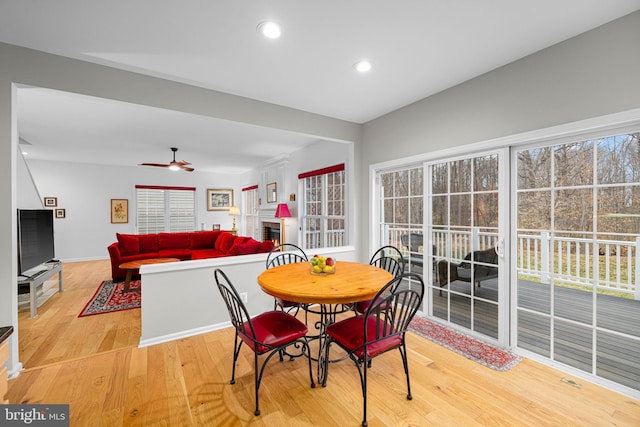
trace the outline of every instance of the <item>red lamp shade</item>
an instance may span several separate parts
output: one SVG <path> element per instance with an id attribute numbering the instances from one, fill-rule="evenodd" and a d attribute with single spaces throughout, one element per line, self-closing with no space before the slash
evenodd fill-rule
<path id="1" fill-rule="evenodd" d="M 289 212 L 288 205 L 285 203 L 281 203 L 283 204 L 278 204 L 276 210 L 275 214 L 275 218 L 286 218 L 291 217 L 290 210 Z"/>

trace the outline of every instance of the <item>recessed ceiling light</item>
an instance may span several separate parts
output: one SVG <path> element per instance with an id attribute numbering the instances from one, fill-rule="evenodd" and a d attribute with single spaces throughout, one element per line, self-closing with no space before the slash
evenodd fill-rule
<path id="1" fill-rule="evenodd" d="M 266 21 L 259 24 L 257 28 L 259 32 L 269 39 L 278 39 L 281 35 L 281 28 L 276 22 Z"/>
<path id="2" fill-rule="evenodd" d="M 368 72 L 371 70 L 372 66 L 371 62 L 367 60 L 363 60 L 354 64 L 354 68 L 359 72 L 364 73 Z"/>

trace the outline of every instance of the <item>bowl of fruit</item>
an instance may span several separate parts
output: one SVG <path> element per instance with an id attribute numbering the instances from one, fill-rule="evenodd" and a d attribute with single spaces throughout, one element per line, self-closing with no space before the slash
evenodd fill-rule
<path id="1" fill-rule="evenodd" d="M 333 258 L 320 255 L 315 255 L 310 259 L 311 269 L 311 273 L 317 275 L 326 275 L 335 273 L 336 265 L 336 260 Z"/>

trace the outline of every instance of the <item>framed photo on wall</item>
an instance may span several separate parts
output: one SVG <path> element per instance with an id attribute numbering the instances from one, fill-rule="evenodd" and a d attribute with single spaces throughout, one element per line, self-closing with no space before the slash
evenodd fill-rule
<path id="1" fill-rule="evenodd" d="M 45 197 L 44 200 L 44 206 L 47 207 L 56 207 L 57 205 L 57 198 L 55 197 Z"/>
<path id="2" fill-rule="evenodd" d="M 111 223 L 128 223 L 128 199 L 111 199 Z"/>
<path id="3" fill-rule="evenodd" d="M 57 208 L 59 209 L 55 209 L 55 218 L 65 218 L 66 214 L 65 209 L 63 209 Z"/>
<path id="4" fill-rule="evenodd" d="M 207 210 L 211 211 L 228 210 L 232 206 L 234 202 L 233 197 L 233 189 L 207 189 Z"/>
<path id="5" fill-rule="evenodd" d="M 266 195 L 267 203 L 276 203 L 277 201 L 277 183 L 275 182 L 271 182 L 273 183 L 268 183 L 266 189 Z"/>

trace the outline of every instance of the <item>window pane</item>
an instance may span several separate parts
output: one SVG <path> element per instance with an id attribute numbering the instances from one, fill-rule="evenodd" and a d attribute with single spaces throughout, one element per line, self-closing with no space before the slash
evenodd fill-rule
<path id="1" fill-rule="evenodd" d="M 517 157 L 518 181 L 518 189 L 549 188 L 551 185 L 551 147 L 539 148 L 519 151 Z"/>
<path id="2" fill-rule="evenodd" d="M 640 133 L 634 134 L 627 134 L 604 138 L 598 141 L 597 145 L 598 177 L 599 184 L 626 183 L 635 183 L 640 182 Z"/>
<path id="3" fill-rule="evenodd" d="M 461 160 L 450 163 L 451 171 L 451 193 L 463 192 L 467 192 L 471 191 L 471 160 L 465 159 L 466 160 Z"/>
<path id="4" fill-rule="evenodd" d="M 474 191 L 482 191 L 497 190 L 498 186 L 498 160 L 497 155 L 493 155 L 489 156 L 479 157 L 473 159 L 474 165 Z"/>
<path id="5" fill-rule="evenodd" d="M 555 183 L 556 187 L 565 186 L 591 185 L 593 181 L 593 145 L 591 141 L 585 141 L 576 143 L 560 145 L 555 147 L 554 155 L 555 163 L 554 174 L 555 172 Z"/>

